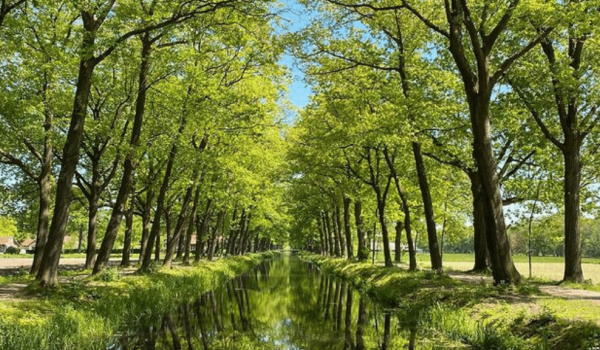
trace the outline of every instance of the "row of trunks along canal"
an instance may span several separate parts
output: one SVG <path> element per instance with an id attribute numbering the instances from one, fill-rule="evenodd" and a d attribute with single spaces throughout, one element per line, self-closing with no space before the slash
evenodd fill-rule
<path id="1" fill-rule="evenodd" d="M 600 349 L 600 326 L 597 320 L 576 316 L 583 311 L 577 306 L 568 317 L 551 305 L 574 301 L 573 305 L 580 305 L 577 300 L 565 300 L 542 293 L 535 284 L 495 286 L 490 283 L 465 283 L 444 274 L 438 274 L 430 270 L 410 272 L 400 267 L 387 267 L 302 252 L 300 256 L 302 261 L 318 268 L 322 274 L 343 281 L 370 298 L 386 316 L 391 314 L 391 320 L 383 319 L 383 335 L 391 334 L 391 339 L 385 337 L 379 349 L 388 344 L 388 349 L 436 349 L 457 348 L 480 349 Z M 406 339 L 394 339 L 396 334 Z M 358 349 L 347 346 L 343 349 Z"/>
<path id="2" fill-rule="evenodd" d="M 100 350 L 121 348 L 118 340 L 125 334 L 135 333 L 156 325 L 163 317 L 179 309 L 180 304 L 195 300 L 204 293 L 218 288 L 237 276 L 251 270 L 262 262 L 280 255 L 277 251 L 228 257 L 210 262 L 206 261 L 190 266 L 180 266 L 170 269 L 160 268 L 146 274 L 122 276 L 118 270 L 112 269 L 99 276 L 73 280 L 54 290 L 41 290 L 33 284 L 10 300 L 5 300 L 0 303 L 0 350 Z"/>

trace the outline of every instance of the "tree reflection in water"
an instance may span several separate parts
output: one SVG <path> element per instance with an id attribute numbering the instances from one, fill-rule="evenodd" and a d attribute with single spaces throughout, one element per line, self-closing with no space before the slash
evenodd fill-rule
<path id="1" fill-rule="evenodd" d="M 148 327 L 134 334 L 126 333 L 112 349 L 131 350 L 174 350 L 185 349 L 189 350 L 254 349 L 319 350 L 414 349 L 417 343 L 415 325 L 408 326 L 400 321 L 395 315 L 382 309 L 344 282 L 332 276 L 323 274 L 313 265 L 305 263 L 292 256 L 266 261 L 250 272 L 233 279 L 219 289 L 205 294 L 195 301 L 186 303 L 159 319 L 158 326 Z"/>

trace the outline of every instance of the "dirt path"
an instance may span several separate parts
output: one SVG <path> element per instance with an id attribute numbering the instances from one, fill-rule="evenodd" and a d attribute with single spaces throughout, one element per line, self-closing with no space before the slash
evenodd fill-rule
<path id="1" fill-rule="evenodd" d="M 33 262 L 33 258 L 0 258 L 0 269 L 4 270 L 10 268 L 22 268 L 29 269 Z M 59 260 L 61 266 L 68 265 L 81 265 L 85 263 L 85 258 L 64 258 Z"/>
<path id="2" fill-rule="evenodd" d="M 566 288 L 558 285 L 539 285 L 538 287 L 540 291 L 551 296 L 571 300 L 587 300 L 594 303 L 600 304 L 600 292 L 592 291 L 581 289 Z M 456 271 L 448 271 L 447 274 L 451 277 L 465 283 L 482 284 L 489 284 L 493 283 L 493 278 L 490 276 L 475 275 Z"/>
<path id="3" fill-rule="evenodd" d="M 0 276 L 7 276 L 22 274 L 22 269 L 29 270 L 32 263 L 32 259 L 16 258 L 0 259 Z M 0 301 L 18 301 L 23 300 L 23 290 L 27 287 L 27 283 L 18 282 L 13 283 L 0 284 Z M 60 271 L 74 271 L 79 270 L 83 271 L 85 258 L 66 258 L 60 260 Z M 85 278 L 89 274 L 75 274 L 77 275 L 67 277 L 65 276 L 59 276 L 59 283 L 65 284 L 75 280 Z M 121 270 L 122 275 L 128 275 L 135 272 L 137 268 L 132 267 Z M 110 259 L 109 266 L 114 267 L 120 264 L 121 259 Z M 137 260 L 131 260 L 132 264 L 136 264 Z"/>

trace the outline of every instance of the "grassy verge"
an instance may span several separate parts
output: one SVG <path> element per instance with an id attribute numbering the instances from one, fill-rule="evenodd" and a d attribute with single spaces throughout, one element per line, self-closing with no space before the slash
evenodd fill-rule
<path id="1" fill-rule="evenodd" d="M 99 276 L 78 280 L 74 280 L 57 290 L 47 291 L 40 290 L 32 283 L 28 288 L 26 294 L 16 301 L 0 303 L 0 349 L 62 349 L 67 350 L 84 349 L 97 350 L 109 348 L 113 345 L 115 334 L 126 329 L 131 331 L 160 322 L 161 316 L 178 305 L 187 301 L 192 301 L 204 292 L 211 290 L 228 280 L 248 270 L 274 253 L 266 253 L 227 258 L 214 262 L 202 262 L 196 266 L 171 269 L 160 269 L 150 274 L 121 277 L 119 269 L 109 269 Z"/>
<path id="2" fill-rule="evenodd" d="M 494 287 L 488 284 L 472 284 L 464 283 L 443 275 L 439 276 L 429 271 L 422 271 L 411 273 L 399 268 L 386 268 L 363 263 L 354 263 L 341 259 L 330 258 L 304 253 L 303 259 L 313 262 L 325 272 L 336 275 L 346 280 L 388 308 L 393 308 L 405 325 L 418 330 L 425 338 L 436 339 L 446 344 L 454 342 L 458 346 L 465 346 L 477 349 L 591 349 L 600 346 L 600 301 L 595 302 L 554 298 L 542 294 L 535 284 L 527 283 L 517 286 Z"/>

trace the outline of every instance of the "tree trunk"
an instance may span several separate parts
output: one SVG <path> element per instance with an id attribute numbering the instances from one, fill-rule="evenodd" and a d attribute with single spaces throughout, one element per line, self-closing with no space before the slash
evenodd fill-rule
<path id="1" fill-rule="evenodd" d="M 193 186 L 189 186 L 186 191 L 182 206 L 176 225 L 173 235 L 169 241 L 167 247 L 164 261 L 163 265 L 167 268 L 171 268 L 173 258 L 175 253 L 175 249 L 179 244 L 186 220 L 187 220 L 189 212 L 189 206 L 193 196 L 194 190 Z M 193 176 L 194 182 L 197 177 L 196 171 Z"/>
<path id="2" fill-rule="evenodd" d="M 100 180 L 100 175 L 97 170 L 97 166 L 92 166 L 93 170 L 92 181 L 90 187 L 90 191 L 88 201 L 89 210 L 88 213 L 88 226 L 87 243 L 86 254 L 85 269 L 91 269 L 94 265 L 96 257 L 97 232 L 98 226 L 98 215 L 100 195 L 98 183 Z"/>
<path id="3" fill-rule="evenodd" d="M 156 241 L 157 246 L 156 253 L 160 253 L 160 240 L 159 236 L 161 228 L 161 218 L 163 214 L 165 201 L 166 201 L 166 192 L 167 192 L 175 158 L 177 153 L 177 144 L 174 143 L 169 154 L 167 165 L 157 200 L 157 205 L 152 226 L 148 240 L 147 248 L 143 257 L 140 269 L 141 272 L 145 272 L 149 271 L 152 250 L 151 247 L 153 247 Z"/>
<path id="4" fill-rule="evenodd" d="M 395 245 L 395 262 L 397 263 L 401 263 L 402 253 L 401 238 L 402 232 L 404 228 L 404 224 L 400 220 L 396 222 L 395 232 L 396 230 Z"/>
<path id="5" fill-rule="evenodd" d="M 61 169 L 57 181 L 56 197 L 54 203 L 54 211 L 50 226 L 49 233 L 41 263 L 36 279 L 45 287 L 52 287 L 58 285 L 57 275 L 59 266 L 59 262 L 67 224 L 72 196 L 72 189 L 73 179 L 78 161 L 83 132 L 93 75 L 93 71 L 96 63 L 94 59 L 87 58 L 80 61 L 74 102 L 70 124 L 62 154 Z M 93 35 L 89 38 L 84 40 L 83 49 L 93 47 L 94 43 Z"/>
<path id="6" fill-rule="evenodd" d="M 195 225 L 197 218 L 197 212 L 199 201 L 200 192 L 201 186 L 198 184 L 195 192 L 192 210 L 191 211 L 187 230 L 186 234 L 185 245 L 185 250 L 182 263 L 184 265 L 189 265 L 190 261 L 191 241 L 192 236 L 194 231 Z M 196 234 L 196 249 L 198 246 L 198 231 Z"/>
<path id="7" fill-rule="evenodd" d="M 217 217 L 217 221 L 216 223 L 209 243 L 207 257 L 210 262 L 213 259 L 218 242 L 219 227 L 220 227 L 225 215 L 225 211 L 221 210 L 218 214 Z"/>
<path id="8" fill-rule="evenodd" d="M 319 215 L 321 225 L 324 235 L 325 246 L 324 249 L 324 255 L 331 255 L 331 250 L 332 250 L 330 238 L 329 240 L 329 233 L 327 229 L 326 222 L 323 212 L 320 212 Z"/>
<path id="9" fill-rule="evenodd" d="M 245 254 L 247 252 L 248 248 L 248 243 L 250 234 L 249 233 L 249 228 L 252 216 L 252 215 L 251 211 L 247 216 L 247 218 L 245 226 L 245 231 L 243 235 L 242 246 L 241 254 Z"/>
<path id="10" fill-rule="evenodd" d="M 131 244 L 133 231 L 133 226 L 134 204 L 134 200 L 132 197 L 130 201 L 129 207 L 125 215 L 125 221 L 126 225 L 122 258 L 120 266 L 123 267 L 129 267 L 130 265 Z"/>
<path id="11" fill-rule="evenodd" d="M 408 203 L 405 196 L 402 191 L 401 199 L 404 205 L 402 205 L 405 217 L 404 220 L 404 227 L 406 232 L 408 249 L 409 253 L 409 271 L 416 271 L 417 267 L 416 257 L 415 242 L 413 242 L 411 223 L 410 210 Z"/>
<path id="12" fill-rule="evenodd" d="M 484 211 L 486 228 L 486 239 L 495 283 L 520 283 L 520 275 L 513 263 L 510 246 L 506 230 L 502 198 L 497 170 L 497 166 L 493 151 L 491 136 L 491 123 L 489 115 L 490 92 L 482 91 L 475 93 L 467 93 L 469 103 L 474 141 L 473 146 L 475 159 L 482 188 L 482 199 Z"/>
<path id="13" fill-rule="evenodd" d="M 382 234 L 382 240 L 384 255 L 385 267 L 392 267 L 393 265 L 392 261 L 389 240 L 389 234 L 387 225 L 385 217 L 385 203 L 379 191 L 377 191 L 377 197 L 378 217 L 381 228 Z"/>
<path id="14" fill-rule="evenodd" d="M 354 255 L 352 243 L 352 239 L 350 223 L 350 210 L 351 198 L 344 196 L 344 231 L 346 239 L 347 257 L 348 259 L 352 259 Z"/>
<path id="15" fill-rule="evenodd" d="M 149 233 L 151 229 L 151 219 L 153 199 L 154 195 L 154 191 L 150 187 L 147 192 L 146 201 L 143 206 L 142 213 L 142 236 L 140 244 L 139 262 L 141 262 L 143 256 L 144 256 L 145 252 L 148 247 L 147 242 L 148 244 Z"/>
<path id="16" fill-rule="evenodd" d="M 199 222 L 199 226 L 197 223 L 197 237 L 195 257 L 195 263 L 199 262 L 204 249 L 204 242 L 206 238 L 207 231 L 212 211 L 211 208 L 212 203 L 212 199 L 208 199 L 203 219 Z"/>
<path id="17" fill-rule="evenodd" d="M 575 146 L 566 140 L 564 150 L 564 195 L 565 214 L 564 223 L 565 231 L 564 236 L 565 252 L 565 265 L 563 281 L 581 283 L 585 282 L 581 266 L 581 251 L 580 228 L 580 198 L 581 164 L 579 150 L 579 146 Z"/>
<path id="18" fill-rule="evenodd" d="M 485 218 L 484 214 L 481 189 L 479 177 L 476 172 L 470 172 L 469 176 L 471 180 L 471 190 L 473 198 L 473 217 L 474 239 L 474 250 L 475 262 L 472 271 L 477 272 L 484 273 L 488 271 L 489 265 L 488 252 L 486 240 L 486 235 Z"/>
<path id="19" fill-rule="evenodd" d="M 344 236 L 342 233 L 341 215 L 339 206 L 335 202 L 335 208 L 334 215 L 335 219 L 334 223 L 336 229 L 335 230 L 337 238 L 340 244 L 340 257 L 344 255 L 345 251 L 345 241 Z"/>
<path id="20" fill-rule="evenodd" d="M 37 231 L 36 244 L 34 258 L 30 272 L 30 274 L 35 276 L 39 271 L 43 258 L 44 252 L 48 237 L 48 231 L 50 211 L 51 201 L 51 189 L 50 172 L 41 177 L 38 183 L 39 189 L 39 206 Z"/>
<path id="21" fill-rule="evenodd" d="M 324 211 L 324 215 L 327 229 L 329 238 L 330 248 L 330 255 L 340 256 L 339 255 L 339 242 L 336 242 L 338 241 L 334 239 L 334 234 L 331 227 L 331 223 L 329 215 L 327 211 Z"/>
<path id="22" fill-rule="evenodd" d="M 141 65 L 138 80 L 138 90 L 134 120 L 130 141 L 131 150 L 127 153 L 124 163 L 123 173 L 118 194 L 115 203 L 98 256 L 93 272 L 95 274 L 104 269 L 108 261 L 115 242 L 122 219 L 127 200 L 131 192 L 135 169 L 137 166 L 136 151 L 140 144 L 141 131 L 145 112 L 146 94 L 148 89 L 147 76 L 149 72 L 151 48 L 152 44 L 149 33 L 145 33 L 142 38 Z M 159 202 L 159 206 L 164 205 Z"/>
<path id="23" fill-rule="evenodd" d="M 245 223 L 246 217 L 246 213 L 245 208 L 243 208 L 238 222 L 237 223 L 236 227 L 232 230 L 232 236 L 230 237 L 229 248 L 229 254 L 231 255 L 235 255 L 238 250 L 237 240 L 239 239 L 243 230 L 243 226 Z M 238 216 L 236 215 L 234 213 L 234 216 Z"/>
<path id="24" fill-rule="evenodd" d="M 165 247 L 169 245 L 172 240 L 173 234 L 173 219 L 171 214 L 172 207 L 168 207 L 170 208 L 165 208 L 164 214 L 165 218 L 166 238 Z M 162 247 L 162 243 L 159 238 L 158 240 L 157 238 L 157 248 L 155 251 L 155 260 L 159 262 L 159 255 L 157 254 L 160 250 L 158 249 L 159 245 L 158 242 L 160 242 L 161 243 L 160 247 Z"/>
<path id="25" fill-rule="evenodd" d="M 243 219 L 243 221 L 241 218 L 240 224 L 239 231 L 236 238 L 233 249 L 235 255 L 238 255 L 242 253 L 242 248 L 244 236 L 245 231 L 246 233 L 247 218 L 247 214 L 245 208 L 242 213 Z"/>
<path id="26" fill-rule="evenodd" d="M 235 240 L 237 237 L 237 231 L 240 225 L 240 224 L 237 217 L 238 211 L 237 204 L 235 207 L 232 215 L 229 229 L 228 240 L 226 247 L 226 251 L 228 255 L 232 255 L 233 248 L 233 244 Z M 243 209 L 242 211 L 242 217 L 243 215 Z"/>
<path id="27" fill-rule="evenodd" d="M 364 226 L 362 215 L 362 203 L 357 199 L 354 206 L 355 224 L 357 232 L 358 245 L 357 250 L 357 257 L 359 261 L 364 261 L 368 259 L 368 249 L 366 243 L 365 235 Z"/>
<path id="28" fill-rule="evenodd" d="M 319 248 L 317 252 L 317 253 L 325 255 L 324 254 L 324 252 L 326 249 L 325 239 L 324 232 L 320 217 L 318 217 L 316 221 L 317 222 L 317 226 L 319 233 Z"/>
<path id="29" fill-rule="evenodd" d="M 391 172 L 392 177 L 394 180 L 395 186 L 402 203 L 402 209 L 404 213 L 404 227 L 406 231 L 407 238 L 407 242 L 409 253 L 409 271 L 415 271 L 417 268 L 416 257 L 416 253 L 413 242 L 411 225 L 410 208 L 405 194 L 402 188 L 393 163 L 386 149 L 385 154 L 386 161 Z"/>
<path id="30" fill-rule="evenodd" d="M 428 180 L 422 155 L 421 146 L 418 142 L 413 142 L 412 145 L 417 171 L 420 189 L 422 196 L 427 229 L 428 237 L 428 243 L 430 254 L 431 265 L 432 269 L 441 272 L 442 270 L 442 261 L 438 241 L 436 229 L 436 224 L 434 218 L 433 206 L 431 196 L 429 184 Z"/>

